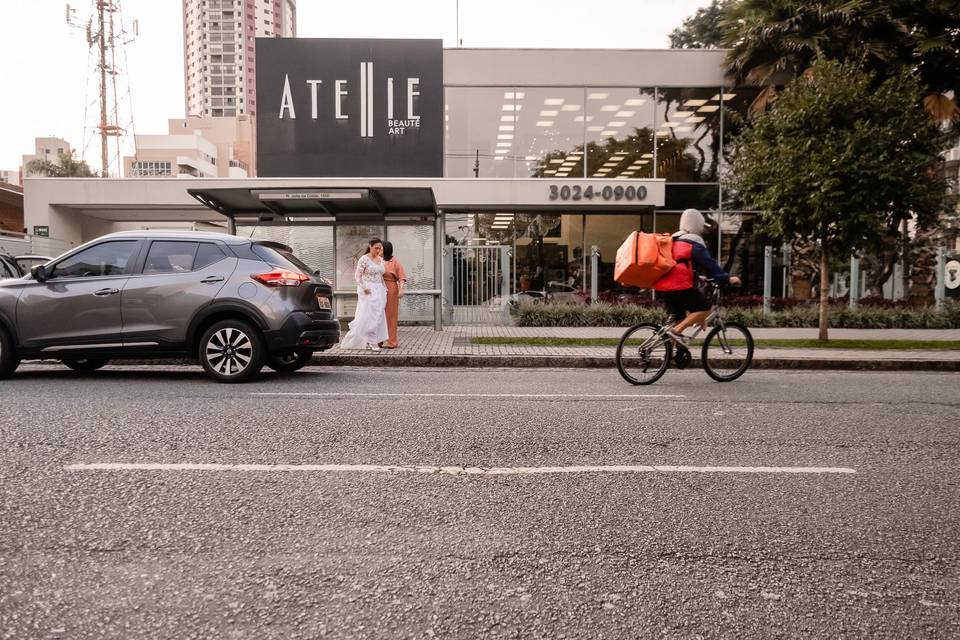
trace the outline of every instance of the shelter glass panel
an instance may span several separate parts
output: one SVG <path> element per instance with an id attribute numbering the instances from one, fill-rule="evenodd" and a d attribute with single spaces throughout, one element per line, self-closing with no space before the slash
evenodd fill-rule
<path id="1" fill-rule="evenodd" d="M 237 225 L 236 235 L 256 239 L 278 242 L 289 246 L 300 260 L 316 271 L 322 276 L 332 280 L 335 272 L 334 251 L 334 232 L 332 226 L 273 224 L 260 224 L 258 225 Z"/>
<path id="2" fill-rule="evenodd" d="M 421 290 L 431 290 L 436 288 L 435 264 L 434 229 L 432 225 L 392 225 L 387 227 L 387 238 L 394 246 L 394 255 L 404 268 L 408 279 L 406 289 L 410 291 Z M 428 294 L 409 294 L 401 298 L 399 316 L 401 320 L 433 320 L 433 296 Z"/>

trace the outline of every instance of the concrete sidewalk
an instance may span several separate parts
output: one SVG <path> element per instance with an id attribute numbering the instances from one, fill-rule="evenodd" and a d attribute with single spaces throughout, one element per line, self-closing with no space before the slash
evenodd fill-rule
<path id="1" fill-rule="evenodd" d="M 613 346 L 593 347 L 501 345 L 480 345 L 471 343 L 471 338 L 484 336 L 505 337 L 619 338 L 626 329 L 605 327 L 547 328 L 513 327 L 450 327 L 438 333 L 429 327 L 401 327 L 399 332 L 400 348 L 378 352 L 342 350 L 338 347 L 314 357 L 317 364 L 337 364 L 359 366 L 460 366 L 483 367 L 614 367 L 615 350 Z M 960 371 L 960 350 L 881 350 L 758 348 L 755 352 L 753 366 L 757 368 L 794 369 L 918 370 Z M 834 329 L 830 332 L 831 339 L 884 340 L 960 340 L 960 330 L 854 330 Z M 753 329 L 755 339 L 816 339 L 817 329 Z M 698 348 L 695 344 L 694 357 L 698 356 Z"/>

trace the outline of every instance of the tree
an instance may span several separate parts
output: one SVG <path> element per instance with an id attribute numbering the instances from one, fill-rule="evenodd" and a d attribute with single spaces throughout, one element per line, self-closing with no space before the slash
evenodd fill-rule
<path id="1" fill-rule="evenodd" d="M 670 47 L 687 49 L 694 48 L 716 48 L 721 46 L 723 33 L 721 26 L 721 22 L 727 7 L 731 4 L 731 0 L 712 0 L 709 6 L 698 9 L 694 15 L 684 20 L 681 27 L 676 28 L 669 36 Z"/>
<path id="2" fill-rule="evenodd" d="M 777 84 L 783 84 L 803 73 L 817 59 L 856 62 L 875 75 L 877 84 L 908 69 L 916 71 L 926 111 L 940 123 L 960 121 L 960 113 L 955 100 L 960 91 L 960 11 L 955 0 L 769 0 L 740 0 L 729 5 L 720 22 L 721 44 L 730 49 L 727 59 L 728 69 L 736 82 L 761 85 L 765 88 L 753 105 L 754 113 L 767 107 L 774 96 Z"/>
<path id="3" fill-rule="evenodd" d="M 828 339 L 828 298 L 831 260 L 844 260 L 853 252 L 877 250 L 898 236 L 904 222 L 913 219 L 921 226 L 928 225 L 951 201 L 945 180 L 935 171 L 948 140 L 920 108 L 918 83 L 904 72 L 876 85 L 873 75 L 854 64 L 818 61 L 784 90 L 771 110 L 759 115 L 734 145 L 732 163 L 727 179 L 730 188 L 751 208 L 762 211 L 761 228 L 780 239 L 813 238 L 820 244 L 820 340 Z"/>
<path id="4" fill-rule="evenodd" d="M 85 161 L 75 159 L 71 153 L 61 153 L 59 156 L 59 164 L 45 159 L 35 159 L 27 163 L 26 170 L 28 174 L 52 177 L 98 177 L 98 174 L 91 170 Z"/>

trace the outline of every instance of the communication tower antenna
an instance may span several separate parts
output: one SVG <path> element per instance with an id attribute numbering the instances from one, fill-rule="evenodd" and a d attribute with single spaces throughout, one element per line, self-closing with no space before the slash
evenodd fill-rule
<path id="1" fill-rule="evenodd" d="M 132 33 L 126 31 L 123 25 L 120 0 L 92 0 L 92 14 L 84 26 L 77 22 L 76 11 L 70 4 L 66 4 L 66 22 L 73 28 L 84 31 L 88 47 L 96 52 L 97 63 L 96 67 L 99 83 L 99 122 L 96 128 L 101 140 L 101 164 L 103 177 L 109 177 L 110 169 L 110 139 L 114 138 L 116 142 L 118 165 L 118 175 L 120 174 L 121 140 L 127 130 L 120 124 L 120 109 L 117 85 L 118 79 L 123 73 L 117 63 L 117 47 L 121 48 L 121 54 L 125 57 L 125 45 L 133 41 L 138 34 L 139 28 L 138 21 L 134 21 Z M 129 81 L 126 96 L 130 96 Z M 132 114 L 130 125 L 132 129 Z"/>

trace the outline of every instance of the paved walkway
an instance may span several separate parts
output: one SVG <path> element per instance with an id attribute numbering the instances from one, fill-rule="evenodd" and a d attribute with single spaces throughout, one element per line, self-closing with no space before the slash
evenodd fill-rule
<path id="1" fill-rule="evenodd" d="M 372 360 L 380 364 L 449 364 L 459 366 L 473 362 L 490 366 L 502 361 L 505 366 L 522 366 L 525 361 L 544 367 L 553 362 L 563 366 L 575 366 L 578 359 L 585 366 L 599 366 L 604 363 L 612 364 L 615 351 L 614 346 L 592 347 L 505 345 L 471 345 L 470 338 L 482 336 L 511 337 L 581 337 L 619 338 L 624 328 L 450 327 L 438 333 L 430 327 L 401 327 L 399 333 L 400 347 L 375 354 L 371 352 L 344 350 L 337 347 L 320 355 L 317 360 L 345 363 L 367 364 L 363 359 Z M 778 362 L 788 369 L 790 364 L 828 368 L 831 362 L 846 366 L 856 362 L 891 363 L 913 363 L 914 368 L 923 368 L 923 363 L 932 362 L 931 369 L 938 365 L 960 367 L 960 350 L 881 350 L 757 348 L 754 359 L 763 367 L 763 361 Z M 854 330 L 834 329 L 829 333 L 833 339 L 887 339 L 960 340 L 960 330 Z M 816 339 L 817 329 L 754 329 L 753 336 L 759 339 Z"/>

